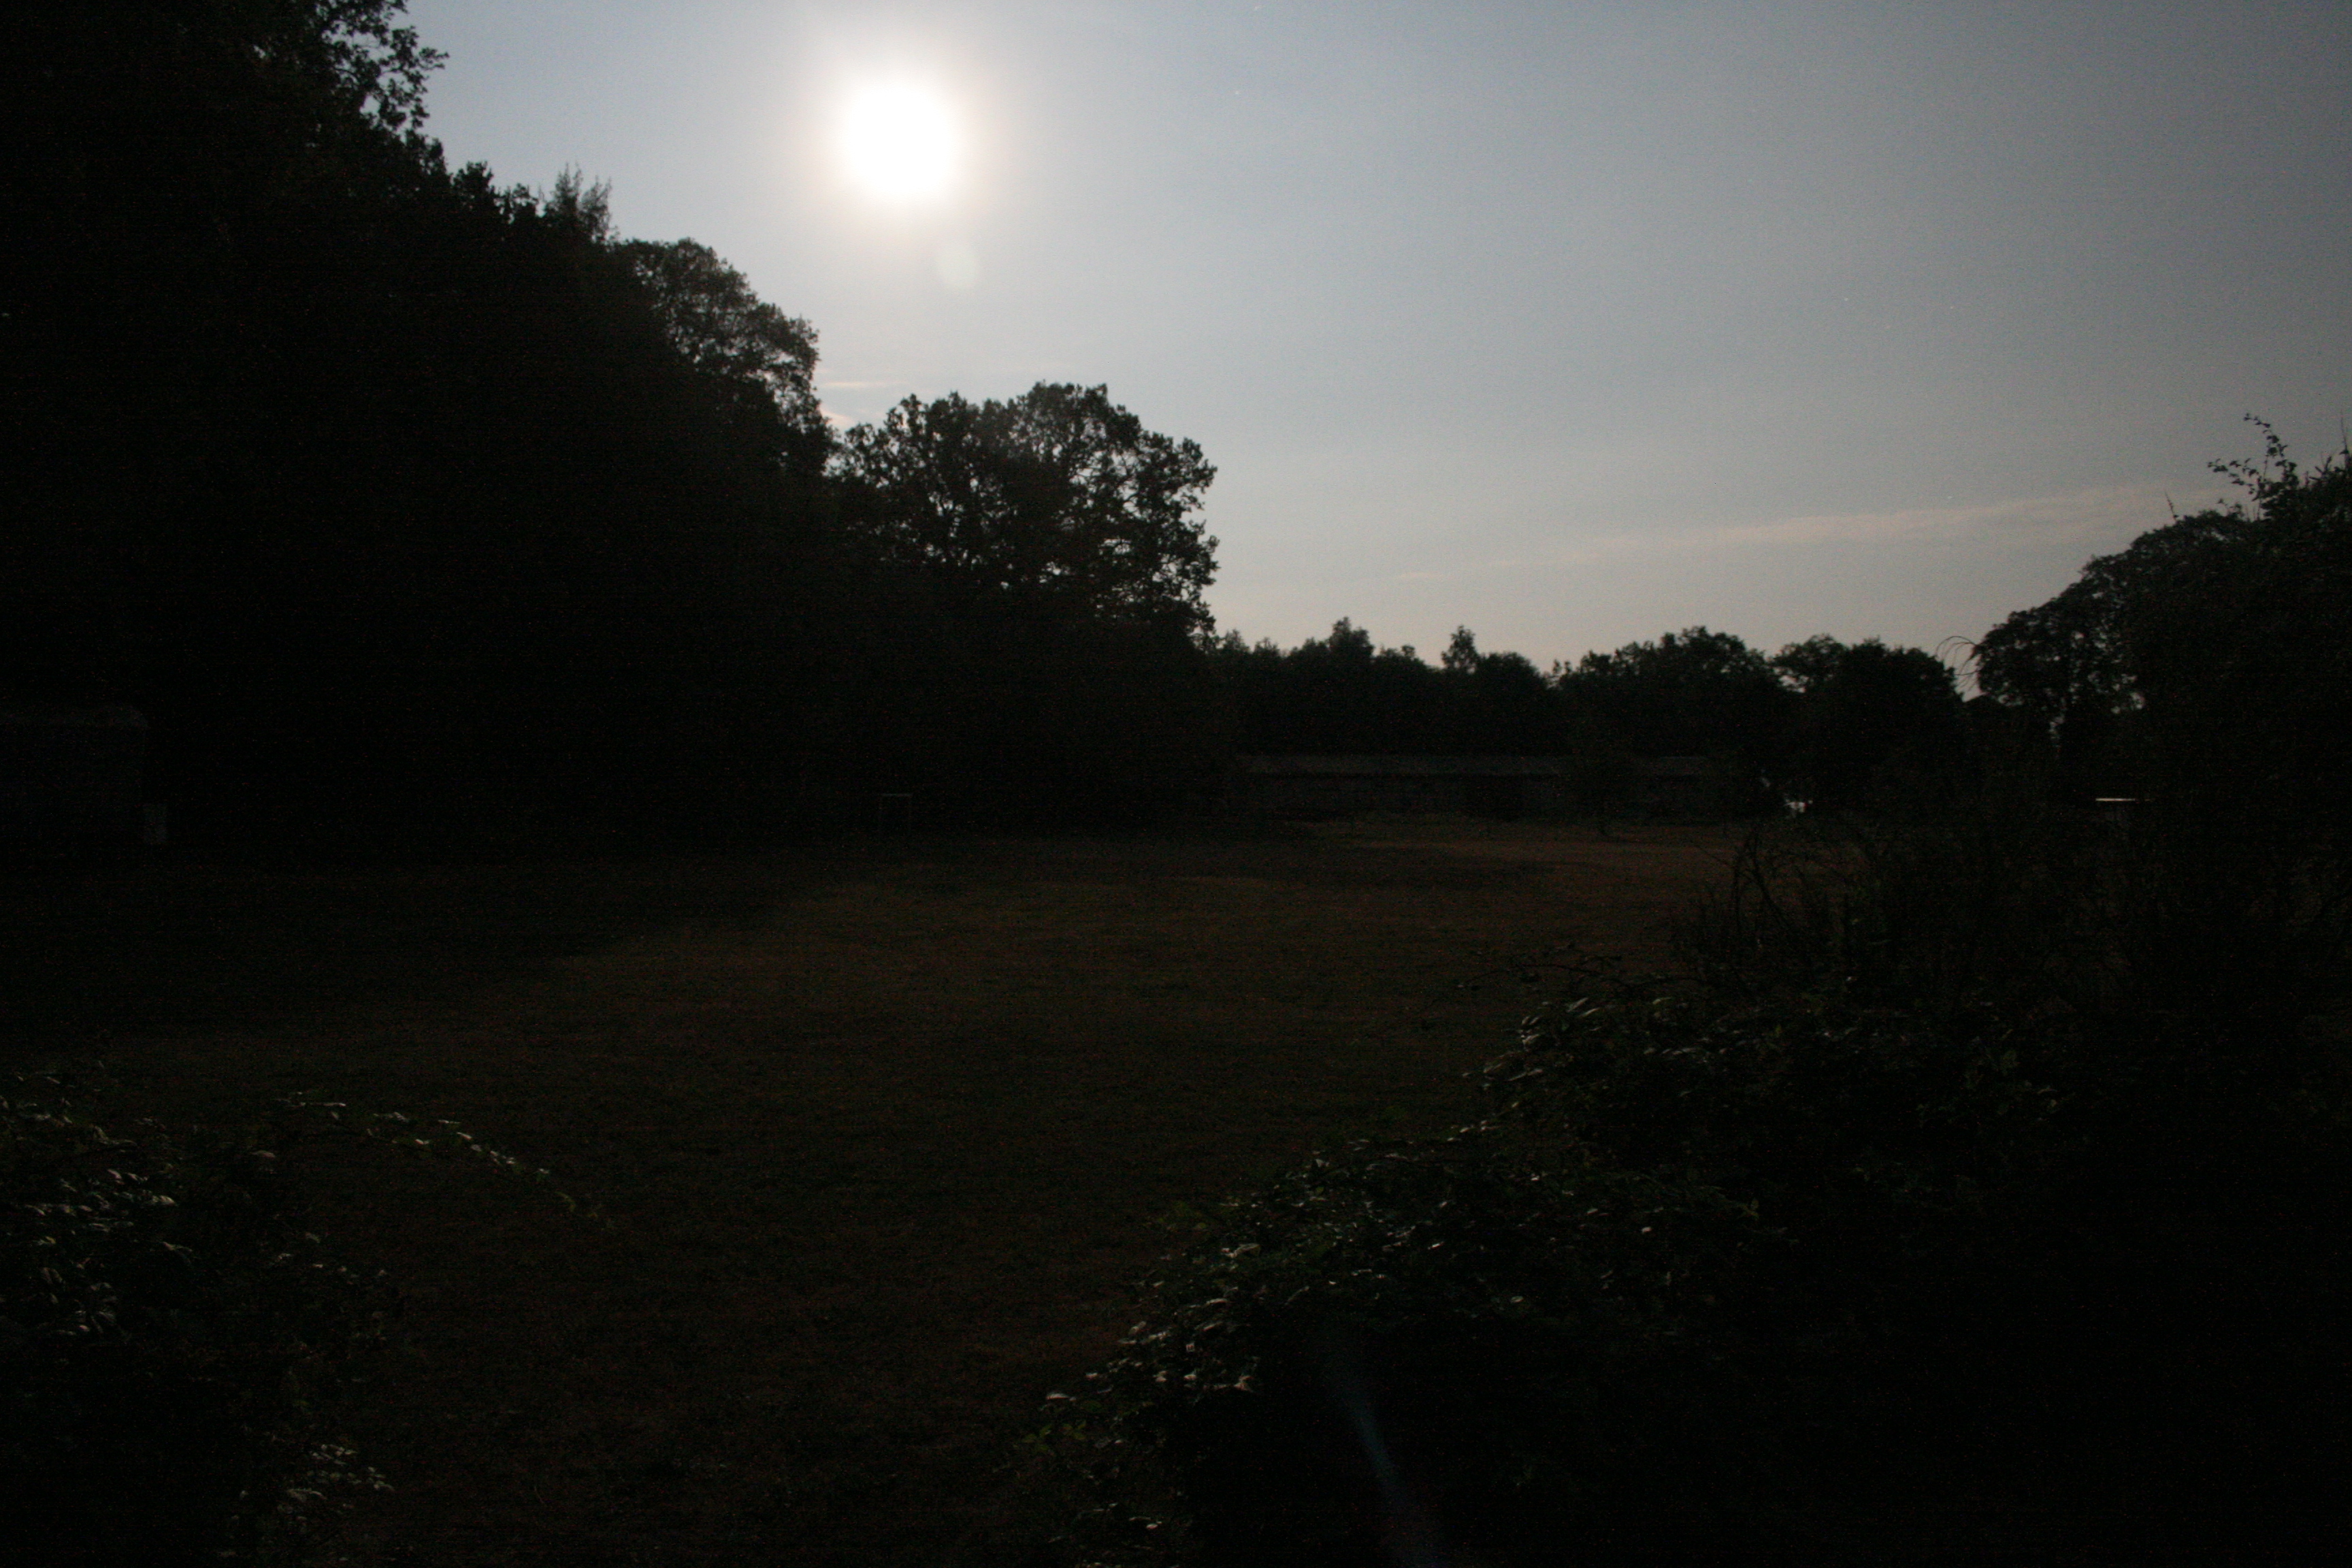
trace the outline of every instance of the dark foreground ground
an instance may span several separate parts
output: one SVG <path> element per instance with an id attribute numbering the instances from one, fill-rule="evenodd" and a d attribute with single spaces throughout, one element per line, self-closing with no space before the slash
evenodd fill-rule
<path id="1" fill-rule="evenodd" d="M 394 1489 L 360 1505 L 342 1549 L 352 1563 L 938 1563 L 993 1562 L 1018 1531 L 1011 1461 L 1045 1393 L 1104 1356 L 1134 1313 L 1133 1281 L 1183 1233 L 1183 1215 L 1349 1132 L 1434 1127 L 1468 1110 L 1459 1076 L 1502 1046 L 1525 998 L 1505 961 L 1561 944 L 1658 963 L 1665 927 L 1729 849 L 1722 830 L 1386 823 L 1287 833 L 1118 839 L 908 838 L 723 860 L 320 872 L 184 863 L 0 880 L 0 1047 L 9 1066 L 106 1062 L 125 1111 L 228 1119 L 292 1091 L 457 1121 L 604 1210 L 604 1226 L 572 1216 L 535 1189 L 457 1163 L 324 1149 L 303 1157 L 321 1231 L 403 1287 L 400 1354 L 352 1434 Z"/>

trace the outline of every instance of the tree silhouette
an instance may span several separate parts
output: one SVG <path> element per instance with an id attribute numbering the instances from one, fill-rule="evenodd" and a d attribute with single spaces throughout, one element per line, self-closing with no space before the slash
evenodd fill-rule
<path id="1" fill-rule="evenodd" d="M 2352 597 L 2352 456 L 2338 454 L 2311 470 L 2297 466 L 2270 426 L 2257 420 L 2266 441 L 2263 464 L 2213 463 L 2242 489 L 2242 500 L 2181 518 L 2086 564 L 2074 583 L 2045 604 L 2011 615 L 1979 644 L 1977 675 L 1986 695 L 2024 714 L 2051 742 L 2071 788 L 2117 792 L 2132 786 L 2131 747 L 2154 733 L 2189 721 L 2211 732 L 2242 734 L 2254 749 L 2237 752 L 2238 766 L 2268 766 L 2327 744 L 2324 717 L 2345 701 L 2348 685 L 2336 626 Z"/>
<path id="2" fill-rule="evenodd" d="M 2340 629 L 2352 618 L 2352 450 L 2304 469 L 2265 426 L 2265 461 L 2214 465 L 2242 489 L 2239 500 L 2177 520 L 2086 565 L 2076 582 L 2048 603 L 2009 617 L 1979 644 L 1979 681 L 1993 702 L 2022 715 L 2051 762 L 2062 802 L 2103 793 L 2140 799 L 2131 833 L 2136 876 L 2125 942 L 2134 974 L 2179 990 L 2168 1002 L 2189 1011 L 2238 1005 L 2259 1013 L 2352 984 L 2345 959 L 2352 938 L 2352 657 Z"/>
<path id="3" fill-rule="evenodd" d="M 838 468 L 853 523 L 884 558 L 929 570 L 959 584 L 1038 600 L 1070 613 L 1122 620 L 1172 618 L 1191 629 L 1210 624 L 1202 595 L 1213 574 L 1215 544 L 1194 516 L 1215 473 L 1194 443 L 1150 432 L 1103 388 L 1041 383 L 1016 399 L 974 404 L 954 394 L 927 404 L 909 396 L 876 426 L 860 426 L 844 436 Z"/>
<path id="4" fill-rule="evenodd" d="M 1638 755 L 1732 755 L 1756 766 L 1770 759 L 1794 700 L 1768 661 L 1737 637 L 1697 626 L 1604 653 L 1588 653 L 1573 669 L 1559 672 L 1559 683 L 1583 711 L 1595 717 Z"/>
<path id="5" fill-rule="evenodd" d="M 668 342 L 684 363 L 711 383 L 715 399 L 746 416 L 775 421 L 782 449 L 795 470 L 813 472 L 822 468 L 832 442 L 814 386 L 818 335 L 808 322 L 759 299 L 743 276 L 709 247 L 687 238 L 670 242 L 628 241 L 618 247 L 663 323 Z"/>
<path id="6" fill-rule="evenodd" d="M 1962 704 L 1953 672 L 1921 648 L 1891 647 L 1874 637 L 1851 646 L 1822 635 L 1784 648 L 1771 662 L 1798 694 L 1785 753 L 1789 792 L 1822 809 L 1852 809 L 1864 805 L 1874 784 L 1891 764 L 1904 763 L 1922 772 L 1948 769 L 1957 762 L 1962 731 Z"/>

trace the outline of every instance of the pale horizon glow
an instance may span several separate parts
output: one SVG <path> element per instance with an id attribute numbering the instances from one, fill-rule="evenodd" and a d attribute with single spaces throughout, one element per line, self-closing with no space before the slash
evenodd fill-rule
<path id="1" fill-rule="evenodd" d="M 850 182 L 866 195 L 895 205 L 909 205 L 937 199 L 950 189 L 959 160 L 960 139 L 954 117 L 939 92 L 915 82 L 899 81 L 871 84 L 852 93 L 842 115 L 838 144 Z"/>

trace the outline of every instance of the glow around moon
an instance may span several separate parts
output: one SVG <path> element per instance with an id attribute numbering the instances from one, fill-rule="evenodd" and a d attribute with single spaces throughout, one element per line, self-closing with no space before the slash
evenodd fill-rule
<path id="1" fill-rule="evenodd" d="M 960 137 L 955 120 L 945 101 L 933 90 L 910 83 L 884 83 L 862 89 L 848 98 L 840 124 L 839 147 L 845 171 L 853 184 L 871 198 L 895 205 L 911 205 L 940 197 L 950 188 L 959 161 Z"/>

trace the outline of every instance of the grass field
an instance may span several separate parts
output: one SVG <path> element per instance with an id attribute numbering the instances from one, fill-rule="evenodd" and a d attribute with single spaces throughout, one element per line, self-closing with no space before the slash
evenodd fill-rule
<path id="1" fill-rule="evenodd" d="M 395 1489 L 362 1505 L 347 1549 L 357 1563 L 935 1563 L 992 1561 L 1008 1525 L 1011 1443 L 1050 1390 L 1105 1355 L 1134 1313 L 1133 1282 L 1181 1233 L 1181 1217 L 1339 1136 L 1439 1126 L 1469 1109 L 1459 1075 L 1498 1049 L 1526 997 L 1502 963 L 1561 943 L 1656 963 L 1665 924 L 1728 852 L 1722 829 L 1386 822 L 1274 834 L 1108 839 L 895 838 L 731 860 L 322 872 L 183 864 L 0 884 L 0 1026 L 15 1065 L 104 1059 L 128 1109 L 219 1118 L 291 1090 L 457 1121 L 604 1210 L 601 1226 L 479 1169 L 372 1151 L 308 1155 L 322 1228 L 355 1260 L 391 1270 L 406 1298 L 402 1352 L 354 1434 Z"/>

